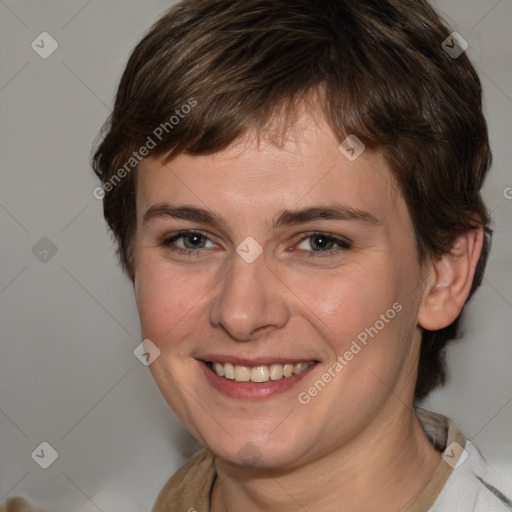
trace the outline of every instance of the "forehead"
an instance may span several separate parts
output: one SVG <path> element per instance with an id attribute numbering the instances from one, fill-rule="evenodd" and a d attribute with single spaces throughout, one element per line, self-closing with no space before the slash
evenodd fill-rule
<path id="1" fill-rule="evenodd" d="M 168 160 L 165 155 L 147 158 L 140 163 L 137 175 L 137 204 L 139 217 L 152 205 L 165 202 L 175 204 L 186 203 L 217 211 L 239 218 L 244 214 L 262 216 L 286 208 L 338 203 L 354 209 L 370 211 L 379 217 L 405 212 L 403 201 L 395 180 L 384 158 L 380 153 L 364 151 L 355 159 L 347 158 L 346 146 L 340 151 L 340 142 L 325 120 L 318 115 L 302 112 L 293 125 L 284 132 L 276 125 L 263 132 L 249 131 L 225 149 L 209 155 L 180 154 Z"/>

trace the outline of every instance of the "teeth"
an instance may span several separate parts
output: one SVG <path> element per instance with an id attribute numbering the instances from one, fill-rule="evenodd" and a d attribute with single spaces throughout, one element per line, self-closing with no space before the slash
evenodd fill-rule
<path id="1" fill-rule="evenodd" d="M 283 365 L 279 364 L 274 364 L 270 366 L 269 371 L 270 376 L 269 374 L 271 380 L 277 380 L 282 378 L 283 376 Z"/>
<path id="2" fill-rule="evenodd" d="M 239 382 L 248 382 L 250 381 L 259 383 L 277 380 L 299 374 L 313 364 L 313 361 L 294 364 L 273 364 L 269 366 L 263 365 L 252 367 L 216 362 L 211 365 L 214 372 L 218 375 L 225 378 Z"/>
<path id="3" fill-rule="evenodd" d="M 269 368 L 266 366 L 259 366 L 257 367 L 253 367 L 251 371 L 251 378 L 250 376 L 251 381 L 256 382 L 265 382 L 269 380 Z"/>
<path id="4" fill-rule="evenodd" d="M 235 380 L 238 382 L 248 382 L 251 378 L 251 369 L 248 367 L 243 366 L 235 365 L 234 369 L 235 375 Z"/>
<path id="5" fill-rule="evenodd" d="M 296 374 L 298 374 L 305 370 L 307 367 L 307 363 L 300 363 L 294 365 L 293 373 Z"/>
<path id="6" fill-rule="evenodd" d="M 235 374 L 234 367 L 233 365 L 229 363 L 225 363 L 224 366 L 224 376 L 228 379 L 232 380 L 235 379 Z M 221 367 L 222 367 L 222 363 L 216 363 L 215 368 L 214 368 L 217 374 L 221 376 L 223 376 L 218 372 L 217 371 L 217 364 Z"/>
<path id="7" fill-rule="evenodd" d="M 214 365 L 215 371 L 219 376 L 223 376 L 225 375 L 224 370 L 224 366 L 217 362 Z"/>
<path id="8" fill-rule="evenodd" d="M 284 364 L 283 371 L 284 377 L 290 377 L 293 373 L 294 365 L 292 364 L 286 364 L 285 366 Z"/>

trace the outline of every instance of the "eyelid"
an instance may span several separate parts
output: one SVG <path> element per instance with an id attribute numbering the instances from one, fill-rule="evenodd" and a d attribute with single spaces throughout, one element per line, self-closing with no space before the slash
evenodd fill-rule
<path id="1" fill-rule="evenodd" d="M 161 244 L 164 246 L 169 246 L 173 242 L 188 235 L 199 235 L 205 238 L 209 241 L 217 245 L 212 239 L 210 233 L 199 230 L 191 229 L 189 230 L 182 230 L 164 238 Z"/>
<path id="2" fill-rule="evenodd" d="M 322 236 L 334 242 L 338 246 L 331 249 L 318 251 L 308 250 L 304 251 L 307 257 L 316 258 L 338 257 L 340 253 L 350 250 L 352 247 L 352 242 L 347 238 L 321 231 L 314 231 L 306 233 L 296 244 L 296 246 L 309 238 L 313 238 L 315 236 Z"/>
<path id="3" fill-rule="evenodd" d="M 352 242 L 347 238 L 339 235 L 335 235 L 328 232 L 322 231 L 311 231 L 304 233 L 303 237 L 297 242 L 299 243 L 309 238 L 316 236 L 324 236 L 329 239 L 343 246 L 349 247 L 352 246 Z"/>

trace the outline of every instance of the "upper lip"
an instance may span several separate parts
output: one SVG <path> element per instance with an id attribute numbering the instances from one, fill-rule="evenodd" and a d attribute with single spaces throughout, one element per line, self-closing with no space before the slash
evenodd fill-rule
<path id="1" fill-rule="evenodd" d="M 197 357 L 197 359 L 207 362 L 230 363 L 235 365 L 251 367 L 262 366 L 268 366 L 274 364 L 294 364 L 311 362 L 318 362 L 312 358 L 300 358 L 292 357 L 288 358 L 284 357 L 258 357 L 252 358 L 242 357 L 238 357 L 230 355 L 204 355 L 206 356 Z"/>

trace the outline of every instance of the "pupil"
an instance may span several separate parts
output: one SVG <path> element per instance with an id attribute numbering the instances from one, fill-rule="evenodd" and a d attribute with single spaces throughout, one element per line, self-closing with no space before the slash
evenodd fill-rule
<path id="1" fill-rule="evenodd" d="M 322 235 L 317 235 L 312 238 L 312 241 L 314 241 L 313 245 L 312 243 L 313 248 L 317 248 L 321 250 L 325 250 L 326 249 L 326 245 L 329 245 L 329 243 L 333 243 L 333 241 L 326 237 Z M 319 240 L 320 242 L 317 241 Z"/>
<path id="2" fill-rule="evenodd" d="M 189 234 L 184 238 L 185 244 L 188 248 L 192 248 L 203 247 L 204 243 L 204 240 L 202 245 L 195 242 L 201 242 L 202 236 L 203 235 L 193 234 Z M 191 247 L 188 247 L 187 241 L 192 241 L 190 240 L 194 240 Z"/>

